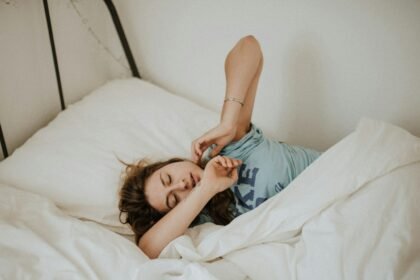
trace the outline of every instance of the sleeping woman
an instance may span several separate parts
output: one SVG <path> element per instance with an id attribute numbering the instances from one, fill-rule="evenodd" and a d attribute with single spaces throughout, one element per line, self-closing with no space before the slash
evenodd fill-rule
<path id="1" fill-rule="evenodd" d="M 219 124 L 192 142 L 191 149 L 191 159 L 174 158 L 161 162 L 150 163 L 145 159 L 133 164 L 127 164 L 119 201 L 120 219 L 122 223 L 129 223 L 135 234 L 135 240 L 141 250 L 151 258 L 156 258 L 171 241 L 184 234 L 189 227 L 208 222 L 225 225 L 238 216 L 253 209 L 282 190 L 321 154 L 317 151 L 287 144 L 265 138 L 261 130 L 251 122 L 251 118 L 259 79 L 263 66 L 263 55 L 258 41 L 252 36 L 247 36 L 240 39 L 228 54 L 225 60 L 226 92 Z"/>

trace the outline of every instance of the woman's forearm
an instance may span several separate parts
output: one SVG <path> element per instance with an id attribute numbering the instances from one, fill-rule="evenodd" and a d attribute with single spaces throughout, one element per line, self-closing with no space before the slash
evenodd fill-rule
<path id="1" fill-rule="evenodd" d="M 202 185 L 197 185 L 186 199 L 181 202 L 161 219 L 141 237 L 138 245 L 143 252 L 151 258 L 157 258 L 161 252 L 171 241 L 180 236 L 183 235 L 192 222 L 208 202 L 215 194 L 209 187 Z"/>
<path id="2" fill-rule="evenodd" d="M 254 78 L 259 68 L 262 58 L 262 53 L 259 44 L 253 36 L 248 36 L 241 39 L 230 52 L 225 61 L 226 85 L 226 91 L 225 98 L 232 99 L 224 102 L 221 115 L 221 123 L 227 126 L 236 127 L 241 120 L 240 119 L 243 114 L 242 110 L 252 110 L 252 105 L 247 107 L 247 103 L 253 102 L 253 97 L 248 97 L 249 89 Z"/>

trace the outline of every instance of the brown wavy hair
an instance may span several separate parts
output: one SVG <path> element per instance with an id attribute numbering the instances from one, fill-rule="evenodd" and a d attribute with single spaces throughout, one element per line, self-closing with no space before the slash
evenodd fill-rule
<path id="1" fill-rule="evenodd" d="M 144 189 L 146 180 L 157 170 L 169 164 L 182 161 L 188 161 L 190 160 L 179 158 L 172 158 L 168 160 L 151 163 L 146 158 L 132 164 L 128 164 L 121 161 L 126 167 L 123 176 L 123 182 L 119 194 L 119 211 L 120 209 L 119 219 L 121 223 L 130 225 L 135 235 L 135 240 L 137 245 L 142 235 L 147 231 L 163 217 L 166 213 L 161 213 L 152 207 L 147 200 Z M 234 196 L 232 190 L 228 189 L 215 195 L 206 205 L 204 209 L 208 214 L 215 224 L 223 225 L 227 225 L 233 218 L 232 206 L 234 202 Z M 198 215 L 190 226 L 196 225 L 200 219 Z"/>

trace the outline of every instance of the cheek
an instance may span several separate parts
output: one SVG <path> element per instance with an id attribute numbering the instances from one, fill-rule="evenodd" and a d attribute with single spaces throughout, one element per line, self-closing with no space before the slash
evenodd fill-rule
<path id="1" fill-rule="evenodd" d="M 195 175 L 199 175 L 201 176 L 204 171 L 203 169 L 198 166 L 195 166 L 192 171 Z"/>
<path id="2" fill-rule="evenodd" d="M 160 197 L 158 196 L 154 193 L 145 193 L 147 202 L 151 205 L 150 206 L 155 209 L 159 211 L 160 207 L 161 208 Z"/>
<path id="3" fill-rule="evenodd" d="M 150 180 L 146 180 L 144 190 L 146 198 L 151 207 L 158 211 L 163 211 L 161 210 L 165 207 L 164 206 L 161 201 L 165 201 L 165 197 L 164 199 L 162 195 L 162 190 L 155 184 L 158 184 L 156 178 L 152 177 L 148 179 Z"/>
<path id="4" fill-rule="evenodd" d="M 180 199 L 181 199 L 181 201 L 183 200 L 190 195 L 191 191 L 192 190 L 186 190 L 182 192 L 181 192 L 178 194 Z"/>

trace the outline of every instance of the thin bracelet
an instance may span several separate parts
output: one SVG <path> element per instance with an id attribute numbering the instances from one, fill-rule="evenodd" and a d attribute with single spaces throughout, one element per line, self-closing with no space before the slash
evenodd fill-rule
<path id="1" fill-rule="evenodd" d="M 237 102 L 238 103 L 242 106 L 244 106 L 244 102 L 243 102 L 239 99 L 232 97 L 226 97 L 224 100 L 224 102 L 229 101 Z"/>

